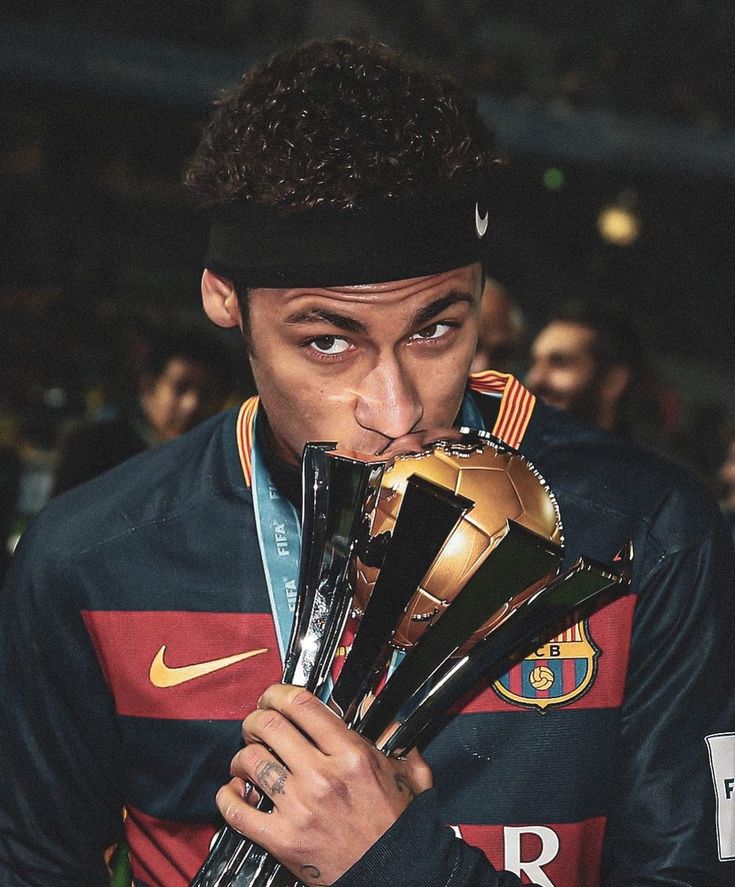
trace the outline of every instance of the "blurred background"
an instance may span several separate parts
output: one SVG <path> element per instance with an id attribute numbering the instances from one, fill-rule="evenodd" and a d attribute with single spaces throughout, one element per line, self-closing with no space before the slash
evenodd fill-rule
<path id="1" fill-rule="evenodd" d="M 284 45 L 312 38 L 353 34 L 376 37 L 451 70 L 474 94 L 513 163 L 516 197 L 494 221 L 490 270 L 512 306 L 514 343 L 506 365 L 524 378 L 532 343 L 558 303 L 575 296 L 612 306 L 631 321 L 646 363 L 648 394 L 655 400 L 656 448 L 694 465 L 713 490 L 730 441 L 735 410 L 735 187 L 735 4 L 730 0 L 567 0 L 557 3 L 511 0 L 205 0 L 5 0 L 0 11 L 0 456 L 0 504 L 15 530 L 53 492 L 56 467 L 65 436 L 80 423 L 120 416 L 136 400 L 150 345 L 162 326 L 193 329 L 204 326 L 197 293 L 205 230 L 179 183 L 215 96 L 249 67 Z M 236 336 L 220 336 L 233 372 L 229 403 L 250 392 L 247 370 Z"/>

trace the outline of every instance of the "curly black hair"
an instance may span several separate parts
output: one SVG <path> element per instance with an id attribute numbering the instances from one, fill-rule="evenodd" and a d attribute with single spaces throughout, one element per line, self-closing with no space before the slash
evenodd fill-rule
<path id="1" fill-rule="evenodd" d="M 243 198 L 287 210 L 303 210 L 324 202 L 348 209 L 369 198 L 391 197 L 413 185 L 444 182 L 456 175 L 486 168 L 498 161 L 494 138 L 452 77 L 434 72 L 378 43 L 341 39 L 328 42 L 315 42 L 276 54 L 270 61 L 245 74 L 237 86 L 216 102 L 216 110 L 184 179 L 203 207 L 218 207 Z"/>

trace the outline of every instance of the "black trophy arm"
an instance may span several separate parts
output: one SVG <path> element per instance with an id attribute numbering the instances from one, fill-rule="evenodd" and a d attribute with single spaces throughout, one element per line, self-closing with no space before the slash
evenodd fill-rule
<path id="1" fill-rule="evenodd" d="M 348 724 L 390 656 L 388 643 L 404 615 L 407 606 L 452 531 L 474 502 L 414 474 L 408 480 L 388 550 L 351 647 L 327 702 Z"/>
<path id="2" fill-rule="evenodd" d="M 562 555 L 561 547 L 509 520 L 506 533 L 486 557 L 438 620 L 432 625 L 409 652 L 354 728 L 374 744 L 431 676 L 467 642 L 471 635 L 476 631 L 514 597 L 539 582 L 550 579 L 559 568 Z"/>

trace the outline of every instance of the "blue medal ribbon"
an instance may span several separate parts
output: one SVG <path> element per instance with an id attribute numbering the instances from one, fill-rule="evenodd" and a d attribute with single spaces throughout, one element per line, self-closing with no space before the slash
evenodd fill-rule
<path id="1" fill-rule="evenodd" d="M 276 487 L 268 472 L 260 449 L 256 427 L 253 434 L 252 451 L 252 490 L 256 527 L 259 545 L 282 662 L 284 658 L 295 610 L 301 541 L 300 518 L 295 507 Z M 257 427 L 258 415 L 254 421 Z"/>

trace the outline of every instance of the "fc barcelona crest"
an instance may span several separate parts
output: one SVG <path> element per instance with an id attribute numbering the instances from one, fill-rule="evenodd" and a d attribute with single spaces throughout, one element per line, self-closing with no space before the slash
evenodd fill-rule
<path id="1" fill-rule="evenodd" d="M 593 684 L 597 670 L 597 662 L 600 652 L 590 634 L 588 620 L 582 620 L 542 646 L 511 669 L 493 684 L 493 689 L 502 699 L 516 705 L 536 708 L 542 712 L 551 707 L 569 704 L 583 695 Z"/>

